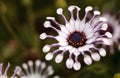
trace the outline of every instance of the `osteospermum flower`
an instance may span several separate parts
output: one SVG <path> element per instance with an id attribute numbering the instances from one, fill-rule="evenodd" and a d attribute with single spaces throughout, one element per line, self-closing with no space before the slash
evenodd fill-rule
<path id="1" fill-rule="evenodd" d="M 39 61 L 41 60 L 36 60 L 34 65 L 33 61 L 28 61 L 28 63 L 24 63 L 23 62 L 22 67 L 18 67 L 20 66 L 17 67 L 21 69 L 19 73 L 17 74 L 21 77 L 19 78 L 47 78 L 52 75 L 53 75 L 54 71 L 52 67 L 53 66 L 46 66 L 46 63 Z M 55 76 L 52 78 L 59 78 L 59 76 Z"/>
<path id="2" fill-rule="evenodd" d="M 110 45 L 109 46 L 111 54 L 112 53 L 114 53 L 114 43 L 117 44 L 119 51 L 120 49 L 120 27 L 119 20 L 116 19 L 115 16 L 111 16 L 111 15 L 107 13 L 102 15 L 103 16 L 107 19 L 106 23 L 107 22 L 108 27 L 106 31 L 101 31 L 100 34 L 105 34 L 103 33 L 110 32 L 112 34 L 112 38 L 108 39 L 109 41 L 108 45 L 109 43 Z"/>
<path id="3" fill-rule="evenodd" d="M 46 60 L 51 60 L 56 53 L 58 54 L 55 59 L 56 63 L 60 63 L 63 59 L 64 53 L 69 52 L 69 57 L 66 61 L 66 65 L 68 69 L 74 68 L 74 70 L 79 70 L 81 68 L 81 64 L 78 60 L 78 58 L 81 54 L 83 57 L 84 62 L 87 66 L 88 65 L 92 64 L 92 59 L 96 61 L 99 61 L 100 59 L 100 55 L 103 56 L 107 55 L 106 54 L 106 50 L 105 52 L 104 48 L 98 48 L 93 44 L 96 44 L 100 42 L 103 42 L 103 44 L 107 44 L 108 42 L 108 41 L 105 37 L 111 38 L 112 36 L 110 32 L 106 32 L 105 34 L 101 35 L 99 35 L 99 31 L 102 30 L 103 30 L 105 31 L 107 28 L 105 21 L 107 20 L 103 17 L 100 17 L 98 21 L 94 25 L 93 23 L 94 17 L 95 17 L 101 13 L 98 11 L 94 11 L 93 14 L 94 14 L 92 18 L 88 21 L 87 21 L 86 17 L 87 19 L 88 12 L 92 10 L 93 8 L 90 6 L 86 7 L 85 10 L 85 15 L 81 21 L 79 17 L 79 12 L 81 9 L 77 6 L 71 6 L 67 9 L 70 11 L 71 17 L 69 21 L 66 19 L 63 13 L 63 9 L 61 8 L 57 9 L 57 14 L 61 15 L 63 17 L 65 24 L 61 24 L 56 21 L 54 17 L 47 17 L 48 20 L 51 20 L 49 21 L 45 21 L 44 26 L 46 28 L 51 28 L 55 30 L 58 34 L 57 36 L 47 35 L 46 33 L 42 33 L 40 36 L 40 39 L 51 38 L 52 38 L 58 41 L 58 43 L 56 43 L 49 45 L 45 45 L 43 48 L 43 52 L 47 53 L 46 57 Z M 55 28 L 50 22 L 50 21 L 53 21 L 60 29 Z M 52 47 L 59 47 L 58 49 L 52 52 L 49 52 Z M 73 12 L 76 8 L 76 20 L 74 17 Z M 98 50 L 96 52 L 92 52 L 94 51 L 90 49 Z M 73 57 L 75 57 L 74 59 L 73 61 Z M 104 37 L 104 42 L 103 40 Z M 85 53 L 86 52 L 88 53 Z"/>
<path id="4" fill-rule="evenodd" d="M 0 78 L 9 78 L 7 75 L 8 70 L 10 66 L 9 62 L 5 70 L 4 71 L 3 73 L 2 69 L 3 71 L 3 63 L 0 63 Z M 16 74 L 19 70 L 20 69 L 16 68 L 13 74 L 10 78 L 16 78 Z"/>

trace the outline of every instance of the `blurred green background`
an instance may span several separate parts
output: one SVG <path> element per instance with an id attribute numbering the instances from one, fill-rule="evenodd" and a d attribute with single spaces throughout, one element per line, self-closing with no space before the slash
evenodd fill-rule
<path id="1" fill-rule="evenodd" d="M 71 5 L 76 5 L 82 8 L 82 11 L 80 11 L 80 17 L 82 18 L 84 14 L 84 8 L 89 5 L 93 6 L 94 8 L 99 10 L 103 13 L 107 11 L 108 11 L 113 14 L 117 14 L 120 10 L 120 0 L 0 0 L 0 63 L 4 62 L 5 66 L 9 61 L 11 63 L 11 67 L 9 71 L 11 71 L 9 73 L 13 72 L 13 68 L 14 70 L 15 66 L 20 65 L 24 62 L 31 60 L 41 59 L 41 60 L 46 62 L 48 65 L 52 65 L 54 69 L 56 75 L 57 75 L 61 76 L 61 78 L 120 78 L 120 52 L 115 46 L 115 50 L 114 54 L 110 54 L 108 50 L 107 55 L 104 59 L 103 57 L 99 62 L 94 62 L 92 65 L 88 66 L 87 66 L 83 64 L 81 70 L 77 71 L 75 71 L 72 69 L 70 70 L 66 68 L 65 63 L 66 58 L 64 58 L 64 61 L 59 64 L 56 64 L 54 60 L 50 61 L 46 61 L 44 57 L 45 57 L 45 55 L 42 51 L 42 47 L 46 44 L 50 44 L 51 42 L 51 40 L 46 40 L 42 41 L 39 39 L 39 35 L 43 32 L 51 33 L 54 34 L 54 32 L 49 29 L 45 29 L 43 26 L 44 21 L 45 21 L 47 16 L 54 16 L 58 21 L 62 21 L 56 13 L 56 9 L 60 7 L 64 9 L 64 13 L 66 13 L 66 16 L 69 17 L 67 8 Z"/>

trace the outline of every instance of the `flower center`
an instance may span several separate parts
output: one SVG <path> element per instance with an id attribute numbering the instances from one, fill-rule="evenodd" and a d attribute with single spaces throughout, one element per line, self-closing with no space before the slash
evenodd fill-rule
<path id="1" fill-rule="evenodd" d="M 84 45 L 86 41 L 86 37 L 84 33 L 83 32 L 79 32 L 75 31 L 76 32 L 71 33 L 67 39 L 69 44 L 70 45 L 77 48 Z"/>

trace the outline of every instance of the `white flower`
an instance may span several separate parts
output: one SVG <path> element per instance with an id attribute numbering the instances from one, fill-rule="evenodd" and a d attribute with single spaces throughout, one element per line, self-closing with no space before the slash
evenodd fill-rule
<path id="1" fill-rule="evenodd" d="M 83 61 L 84 61 L 86 65 L 91 65 L 92 63 L 92 58 L 95 61 L 99 61 L 100 59 L 100 55 L 103 56 L 107 55 L 106 54 L 106 51 L 102 48 L 97 48 L 94 44 L 100 43 L 103 42 L 103 44 L 108 44 L 109 42 L 107 38 L 103 36 L 111 37 L 113 35 L 109 32 L 104 33 L 106 34 L 100 35 L 99 32 L 101 30 L 106 31 L 107 27 L 108 26 L 104 26 L 106 19 L 104 17 L 100 17 L 98 21 L 97 19 L 97 22 L 93 24 L 94 18 L 98 15 L 100 15 L 100 12 L 98 11 L 94 11 L 93 14 L 94 14 L 92 18 L 88 21 L 87 21 L 86 17 L 87 19 L 88 12 L 92 10 L 93 8 L 90 6 L 86 7 L 85 10 L 85 15 L 83 19 L 81 21 L 79 17 L 79 12 L 81 9 L 77 6 L 72 5 L 74 6 L 69 6 L 68 10 L 70 11 L 71 16 L 69 22 L 66 18 L 63 13 L 63 9 L 61 8 L 57 9 L 57 14 L 61 15 L 63 17 L 65 24 L 61 24 L 56 21 L 54 17 L 47 17 L 48 20 L 51 20 L 49 21 L 46 21 L 45 20 L 44 27 L 47 28 L 51 28 L 57 32 L 58 34 L 57 36 L 47 35 L 46 33 L 42 33 L 40 36 L 40 39 L 52 38 L 58 41 L 58 43 L 55 43 L 51 45 L 45 45 L 43 48 L 43 52 L 47 53 L 46 57 L 46 60 L 51 60 L 54 56 L 54 54 L 58 54 L 55 59 L 56 64 L 57 63 L 60 63 L 63 59 L 64 53 L 69 52 L 69 57 L 66 61 L 66 65 L 68 69 L 74 68 L 74 70 L 79 70 L 81 68 L 81 64 L 78 60 L 79 56 L 82 55 L 84 59 Z M 48 52 L 50 51 L 52 47 L 59 47 L 58 49 L 52 52 Z M 61 29 L 55 28 L 57 27 L 52 26 L 51 22 L 50 21 L 55 22 L 54 23 Z M 76 14 L 74 17 L 73 12 L 75 10 L 76 10 Z M 95 52 L 94 52 L 90 49 L 98 50 Z M 75 59 L 72 58 L 75 56 Z M 76 19 L 74 18 L 76 15 Z M 86 53 L 87 51 L 87 55 Z"/>
<path id="2" fill-rule="evenodd" d="M 17 67 L 21 69 L 19 73 L 17 74 L 21 77 L 19 78 L 47 78 L 52 75 L 53 75 L 54 72 L 52 66 L 46 66 L 46 63 L 39 61 L 41 60 L 36 60 L 34 65 L 33 61 L 28 61 L 28 63 L 24 63 L 23 62 L 22 67 L 18 67 L 20 66 Z M 54 76 L 54 78 L 59 78 L 59 76 Z M 22 69 L 23 69 L 23 70 L 22 71 Z"/>
<path id="3" fill-rule="evenodd" d="M 118 47 L 119 50 L 120 50 L 120 24 L 119 24 L 119 20 L 116 19 L 115 16 L 113 16 L 108 13 L 106 13 L 102 15 L 101 16 L 105 17 L 108 20 L 106 21 L 107 24 L 106 25 L 107 26 L 106 31 L 101 31 L 100 34 L 103 34 L 106 33 L 106 35 L 108 35 L 109 38 L 108 39 L 110 45 L 109 45 L 109 48 L 111 53 L 114 53 L 114 42 Z M 105 32 L 110 32 L 111 34 Z M 106 41 L 103 39 L 104 42 Z M 104 47 L 106 47 L 105 45 Z M 98 19 L 98 18 L 95 18 Z M 113 34 L 111 35 L 111 34 Z M 110 38 L 110 37 L 112 37 Z M 104 26 L 105 26 L 105 25 Z"/>
<path id="4" fill-rule="evenodd" d="M 3 63 L 0 63 L 0 78 L 9 78 L 7 75 L 9 67 L 10 67 L 10 66 L 9 62 L 5 70 L 4 71 L 3 73 L 2 69 L 3 71 Z M 16 68 L 13 74 L 10 78 L 16 78 L 16 74 L 19 70 L 20 69 Z"/>

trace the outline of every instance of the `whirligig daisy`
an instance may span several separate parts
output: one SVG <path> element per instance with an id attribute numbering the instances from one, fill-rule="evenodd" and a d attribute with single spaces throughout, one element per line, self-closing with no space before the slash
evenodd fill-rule
<path id="1" fill-rule="evenodd" d="M 18 74 L 20 77 L 21 78 L 49 78 L 49 76 L 53 75 L 54 71 L 52 67 L 53 66 L 46 66 L 46 63 L 44 62 L 39 61 L 41 60 L 36 60 L 34 64 L 33 61 L 28 61 L 28 63 L 24 63 L 23 62 L 22 67 L 17 66 L 18 69 L 19 67 L 20 71 Z M 59 76 L 55 76 L 52 78 L 59 78 Z"/>
<path id="2" fill-rule="evenodd" d="M 68 10 L 70 11 L 71 17 L 69 21 L 66 18 L 63 13 L 63 9 L 62 8 L 58 8 L 57 10 L 57 14 L 61 15 L 63 17 L 65 24 L 61 24 L 56 21 L 54 17 L 47 17 L 46 19 L 50 21 L 45 21 L 44 26 L 46 28 L 51 28 L 57 32 L 58 34 L 57 36 L 47 35 L 46 33 L 42 33 L 40 36 L 40 39 L 42 39 L 50 38 L 54 39 L 58 41 L 58 43 L 56 43 L 49 45 L 45 45 L 43 48 L 43 52 L 48 54 L 45 56 L 46 60 L 50 60 L 55 56 L 53 55 L 57 54 L 55 60 L 56 63 L 60 63 L 63 59 L 64 54 L 67 52 L 69 52 L 69 56 L 67 60 L 66 61 L 66 65 L 68 69 L 74 68 L 72 69 L 76 70 L 79 70 L 81 68 L 81 64 L 79 60 L 78 61 L 79 57 L 83 56 L 83 60 L 86 65 L 91 65 L 92 63 L 92 58 L 94 61 L 98 61 L 100 60 L 100 56 L 104 57 L 106 54 L 106 52 L 104 48 L 98 48 L 94 45 L 97 44 L 99 44 L 99 42 L 103 42 L 105 45 L 109 43 L 107 39 L 112 37 L 112 34 L 109 32 L 104 33 L 106 34 L 100 35 L 99 32 L 101 30 L 105 31 L 106 30 L 108 26 L 106 24 L 106 19 L 104 17 L 100 17 L 98 21 L 94 24 L 93 25 L 94 18 L 98 15 L 100 15 L 100 12 L 96 10 L 96 11 L 93 12 L 94 15 L 93 16 L 88 22 L 87 19 L 86 19 L 88 15 L 89 11 L 91 11 L 93 8 L 90 6 L 86 7 L 85 10 L 85 14 L 82 20 L 79 17 L 79 12 L 81 9 L 77 6 L 71 5 L 73 6 L 69 6 Z M 58 49 L 52 52 L 49 52 L 52 47 L 58 47 Z M 55 28 L 51 23 L 51 21 L 54 22 L 60 29 Z M 76 20 L 74 17 L 74 10 L 76 10 Z M 96 50 L 96 52 L 92 52 L 94 51 L 90 49 L 92 49 Z"/>
<path id="3" fill-rule="evenodd" d="M 12 76 L 10 77 L 7 76 L 7 73 L 10 66 L 10 64 L 9 62 L 4 72 L 2 72 L 3 68 L 3 63 L 0 63 L 0 78 L 16 78 L 16 75 L 19 70 L 19 68 L 16 68 Z"/>

